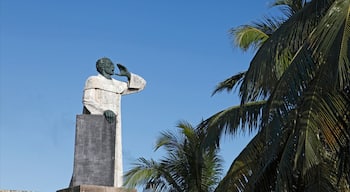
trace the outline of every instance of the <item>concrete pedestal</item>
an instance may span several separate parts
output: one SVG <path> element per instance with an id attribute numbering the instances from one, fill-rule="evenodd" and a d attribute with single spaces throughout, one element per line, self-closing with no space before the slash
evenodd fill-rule
<path id="1" fill-rule="evenodd" d="M 70 188 L 58 190 L 57 192 L 137 192 L 136 189 L 128 189 L 112 187 L 103 186 L 87 185 L 79 185 L 81 186 L 70 187 Z"/>
<path id="2" fill-rule="evenodd" d="M 76 191 L 75 186 L 85 186 L 89 189 L 88 185 L 107 186 L 113 187 L 114 185 L 116 175 L 115 172 L 115 163 L 116 123 L 108 123 L 105 119 L 103 115 L 77 115 L 76 124 L 75 146 L 74 157 L 74 163 L 73 174 L 70 186 L 74 192 Z M 108 191 L 114 192 L 116 190 L 109 189 Z"/>

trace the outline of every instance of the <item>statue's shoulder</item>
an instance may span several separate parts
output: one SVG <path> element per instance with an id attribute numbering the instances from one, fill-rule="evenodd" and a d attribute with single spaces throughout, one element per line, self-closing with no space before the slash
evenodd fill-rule
<path id="1" fill-rule="evenodd" d="M 99 75 L 92 75 L 94 76 L 89 76 L 87 79 L 87 81 L 98 81 L 102 80 L 101 76 Z"/>
<path id="2" fill-rule="evenodd" d="M 99 87 L 103 86 L 104 83 L 103 82 L 104 79 L 99 76 L 100 75 L 94 75 L 96 76 L 91 76 L 87 78 L 85 85 L 85 89 L 95 88 L 99 88 Z"/>

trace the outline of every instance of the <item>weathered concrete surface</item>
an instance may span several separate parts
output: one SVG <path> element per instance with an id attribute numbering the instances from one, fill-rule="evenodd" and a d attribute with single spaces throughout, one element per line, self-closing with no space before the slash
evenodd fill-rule
<path id="1" fill-rule="evenodd" d="M 82 185 L 114 186 L 115 176 L 115 139 L 116 123 L 108 123 L 105 119 L 103 115 L 77 115 L 76 124 L 75 146 L 74 157 L 73 175 L 70 186 L 71 187 Z"/>
<path id="2" fill-rule="evenodd" d="M 81 186 L 70 187 L 70 188 L 58 190 L 57 192 L 137 192 L 136 189 L 128 189 L 113 187 L 100 186 L 88 185 L 79 185 Z"/>

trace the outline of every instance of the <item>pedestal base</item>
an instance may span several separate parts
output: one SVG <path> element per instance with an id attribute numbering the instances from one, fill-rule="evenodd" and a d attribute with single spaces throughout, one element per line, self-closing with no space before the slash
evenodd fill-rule
<path id="1" fill-rule="evenodd" d="M 116 176 L 115 162 L 116 156 L 115 146 L 116 144 L 116 124 L 107 122 L 103 115 L 88 115 L 77 115 L 76 124 L 75 146 L 73 174 L 71 182 L 69 186 L 93 185 L 98 186 L 112 186 L 114 187 L 123 185 L 121 183 L 117 183 Z"/>
<path id="2" fill-rule="evenodd" d="M 136 189 L 127 189 L 123 188 L 109 187 L 105 186 L 87 185 L 78 185 L 80 186 L 76 186 L 64 189 L 59 190 L 56 192 L 137 192 Z"/>

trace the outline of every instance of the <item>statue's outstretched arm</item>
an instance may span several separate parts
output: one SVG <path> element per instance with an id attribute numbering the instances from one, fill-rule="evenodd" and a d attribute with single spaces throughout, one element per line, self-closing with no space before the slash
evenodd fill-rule
<path id="1" fill-rule="evenodd" d="M 120 73 L 115 75 L 122 76 L 126 76 L 128 79 L 129 81 L 131 77 L 131 74 L 126 67 L 120 64 L 117 64 L 118 69 L 119 67 Z"/>
<path id="2" fill-rule="evenodd" d="M 126 94 L 135 93 L 140 91 L 143 90 L 146 84 L 146 81 L 141 77 L 135 74 L 129 72 L 127 68 L 124 66 L 120 64 L 117 64 L 118 67 L 120 71 L 120 73 L 115 75 L 121 76 L 125 76 L 127 77 L 129 82 L 128 83 L 128 88 L 122 93 L 123 95 Z"/>

